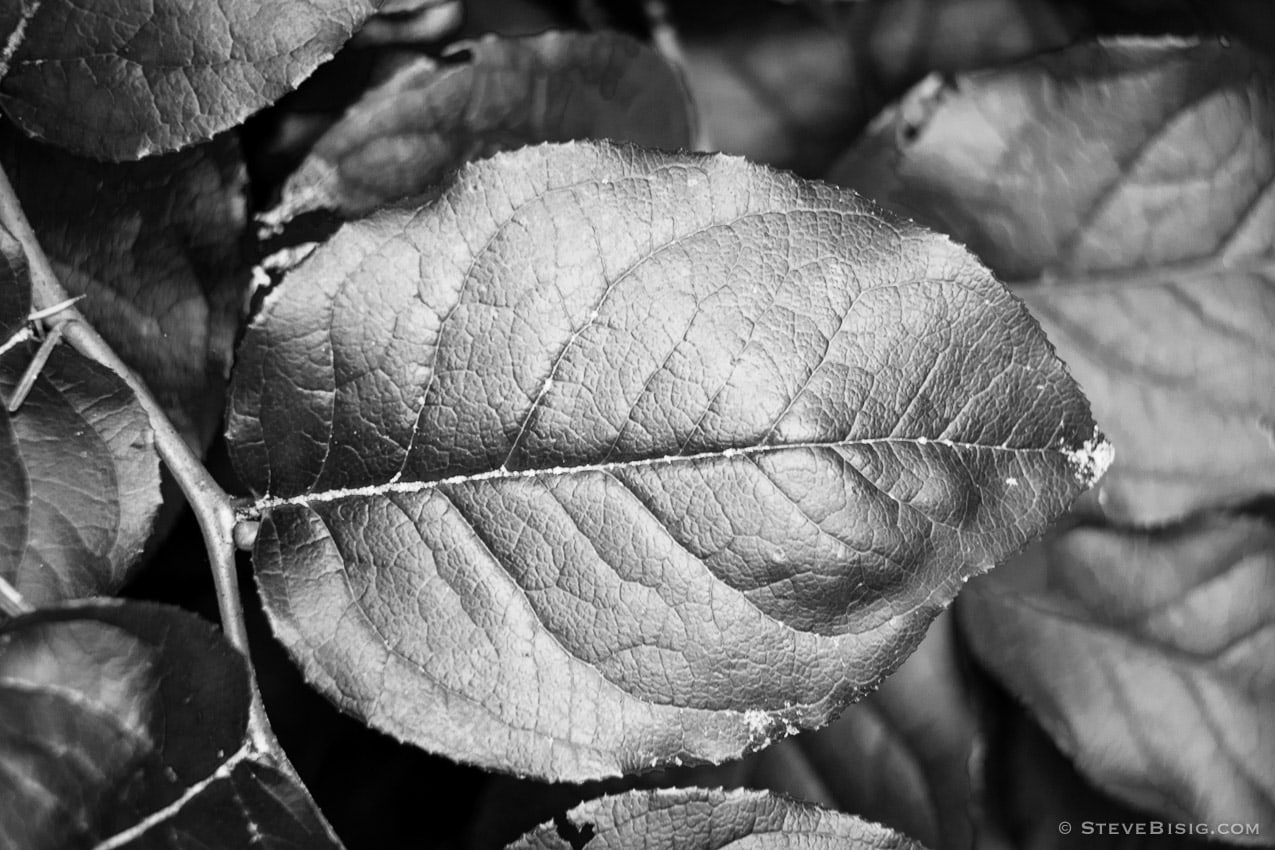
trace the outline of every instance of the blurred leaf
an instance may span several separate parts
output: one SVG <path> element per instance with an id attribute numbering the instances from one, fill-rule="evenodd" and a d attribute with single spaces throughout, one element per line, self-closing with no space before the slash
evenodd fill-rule
<path id="1" fill-rule="evenodd" d="M 340 47 L 375 8 L 377 0 L 222 0 L 216 3 L 146 3 L 84 4 L 69 0 L 8 0 L 0 16 L 0 109 L 29 134 L 87 156 L 110 160 L 137 159 L 210 139 L 291 90 Z"/>
<path id="2" fill-rule="evenodd" d="M 924 850 L 919 843 L 889 830 L 851 816 L 791 801 L 764 792 L 711 790 L 690 788 L 627 793 L 583 803 L 552 823 L 547 823 L 508 846 L 508 850 L 579 850 L 586 845 L 599 850 L 710 850 L 729 846 L 752 846 L 774 848 L 836 847 L 845 850 Z"/>
<path id="3" fill-rule="evenodd" d="M 1241 503 L 1275 493 L 1275 232 L 1275 78 L 1271 62 L 1237 46 L 1129 41 L 1077 48 L 1005 70 L 919 86 L 899 107 L 882 117 L 860 147 L 833 172 L 834 179 L 929 222 L 966 243 L 1025 299 L 1094 404 L 1095 414 L 1117 447 L 1117 460 L 1097 489 L 1098 501 L 1109 518 L 1153 525 L 1216 506 Z"/>
<path id="4" fill-rule="evenodd" d="M 1084 527 L 1069 531 L 1013 560 L 989 580 L 972 582 L 962 596 L 959 620 L 977 658 L 1026 703 L 1059 745 L 1093 782 L 1137 807 L 1194 824 L 1259 823 L 1262 837 L 1275 835 L 1275 638 L 1275 528 L 1258 520 L 1232 519 L 1143 534 Z"/>
<path id="5" fill-rule="evenodd" d="M 8 402 L 39 347 L 38 341 L 13 336 L 25 326 L 31 303 L 31 281 L 23 249 L 9 233 L 0 228 L 0 319 L 5 336 L 0 341 L 0 467 L 0 575 L 34 605 L 112 592 L 123 585 L 149 537 L 160 501 L 158 460 L 149 421 L 133 393 L 118 375 L 61 344 L 53 349 L 26 398 L 15 414 L 8 411 Z"/>
<path id="6" fill-rule="evenodd" d="M 429 749 L 484 766 L 560 779 L 592 779 L 675 761 L 721 761 L 823 723 L 899 665 L 967 577 L 986 570 L 1037 534 L 1102 472 L 1108 452 L 1080 394 L 1021 305 L 951 241 L 885 217 L 854 195 L 724 156 L 678 155 L 610 144 L 580 142 L 526 148 L 465 167 L 436 203 L 416 211 L 392 209 L 344 227 L 273 291 L 241 346 L 228 423 L 233 457 L 263 516 L 253 558 L 271 624 L 315 685 L 369 724 Z"/>
<path id="7" fill-rule="evenodd" d="M 879 109 L 926 73 L 994 65 L 1070 43 L 1086 22 L 1072 3 L 1043 0 L 870 0 L 821 8 L 816 4 L 781 5 L 767 0 L 752 0 L 731 4 L 681 4 L 673 10 L 684 73 L 705 127 L 710 147 L 814 176 L 821 175 Z"/>
<path id="8" fill-rule="evenodd" d="M 245 741 L 250 686 L 245 662 L 212 626 L 179 609 L 132 602 L 112 601 L 45 609 L 0 624 L 0 845 L 27 850 L 98 848 L 233 850 L 254 845 L 318 848 L 340 848 L 303 788 Z"/>
<path id="9" fill-rule="evenodd" d="M 676 74 L 659 55 L 624 35 L 553 32 L 522 39 L 489 38 L 455 45 L 452 52 L 469 54 L 469 60 L 443 66 L 423 57 L 366 94 L 316 144 L 312 152 L 286 184 L 280 206 L 267 217 L 277 224 L 314 209 L 334 209 L 347 218 L 359 217 L 377 207 L 425 193 L 463 163 L 526 144 L 588 138 L 608 138 L 672 150 L 690 146 L 693 119 L 686 94 Z"/>
<path id="10" fill-rule="evenodd" d="M 113 348 L 144 380 L 191 445 L 201 451 L 214 436 L 222 414 L 225 388 L 250 279 L 251 249 L 247 228 L 244 168 L 237 143 L 228 136 L 184 152 L 136 163 L 105 164 L 83 159 L 23 138 L 9 125 L 0 125 L 0 158 L 27 215 L 62 284 L 73 295 L 87 296 L 77 306 Z"/>
<path id="11" fill-rule="evenodd" d="M 352 45 L 360 47 L 409 44 L 414 45 L 436 43 L 450 35 L 460 26 L 463 15 L 462 3 L 458 0 L 384 0 L 377 14 L 368 19 L 352 41 Z"/>
<path id="12" fill-rule="evenodd" d="M 1000 800 L 984 798 L 984 763 L 987 735 L 977 688 L 963 669 L 955 639 L 953 618 L 945 614 L 936 620 L 915 652 L 877 691 L 851 707 L 826 729 L 795 737 L 757 755 L 746 783 L 856 814 L 909 835 L 937 850 L 966 850 L 1013 846 L 996 837 L 992 824 Z"/>

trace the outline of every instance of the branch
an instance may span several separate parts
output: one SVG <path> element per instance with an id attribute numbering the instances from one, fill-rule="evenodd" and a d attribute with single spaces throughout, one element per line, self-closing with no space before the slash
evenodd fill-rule
<path id="1" fill-rule="evenodd" d="M 0 576 L 0 623 L 5 619 L 33 611 L 34 609 L 7 580 Z"/>
<path id="2" fill-rule="evenodd" d="M 0 222 L 21 244 L 26 254 L 32 279 L 33 302 L 37 310 L 58 307 L 45 319 L 81 354 L 115 371 L 131 389 L 148 418 L 154 434 L 157 451 L 191 506 L 203 534 L 215 584 L 222 627 L 228 641 L 246 657 L 251 681 L 251 701 L 247 730 L 255 747 L 287 764 L 287 760 L 272 731 L 264 709 L 249 652 L 246 627 L 236 574 L 234 532 L 236 520 L 230 496 L 218 485 L 182 437 L 148 389 L 79 312 L 59 282 L 26 217 L 6 173 L 0 167 Z"/>

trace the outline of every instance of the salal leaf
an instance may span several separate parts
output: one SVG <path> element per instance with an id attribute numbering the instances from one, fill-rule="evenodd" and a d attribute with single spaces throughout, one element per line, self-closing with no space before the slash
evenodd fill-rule
<path id="1" fill-rule="evenodd" d="M 256 753 L 245 739 L 250 687 L 245 661 L 212 626 L 178 609 L 144 603 L 106 601 L 49 608 L 0 624 L 0 845 L 31 850 L 74 848 L 179 848 L 229 850 L 260 844 L 314 848 L 340 846 L 302 788 L 266 756 Z"/>
<path id="2" fill-rule="evenodd" d="M 247 237 L 247 175 L 237 143 L 229 136 L 181 153 L 136 163 L 104 164 L 74 156 L 27 139 L 7 124 L 0 124 L 0 158 L 27 215 L 61 282 L 71 294 L 86 296 L 77 306 L 114 349 L 144 380 L 192 446 L 202 450 L 214 436 L 223 414 L 225 388 L 251 276 L 251 245 Z"/>
<path id="3" fill-rule="evenodd" d="M 272 293 L 244 340 L 232 390 L 229 431 L 237 469 L 256 495 L 263 521 L 254 560 L 272 625 L 315 685 L 341 706 L 378 728 L 457 759 L 564 780 L 604 776 L 678 759 L 719 761 L 823 723 L 896 667 L 963 583 L 1026 543 L 1098 476 L 1110 456 L 1080 393 L 1023 307 L 958 245 L 880 212 L 854 194 L 721 156 L 675 155 L 624 146 L 580 143 L 529 148 L 467 167 L 433 206 L 385 212 L 342 229 Z"/>
<path id="4" fill-rule="evenodd" d="M 489 37 L 452 46 L 453 56 L 468 55 L 466 60 L 443 65 L 423 56 L 368 92 L 319 141 L 285 186 L 281 203 L 267 218 L 278 223 L 310 210 L 331 209 L 348 218 L 426 192 L 463 163 L 500 151 L 540 142 L 591 138 L 624 140 L 651 147 L 677 149 L 691 146 L 693 120 L 686 94 L 676 72 L 657 53 L 626 36 L 611 32 L 587 33 L 551 32 L 524 38 Z"/>
<path id="5" fill-rule="evenodd" d="M 20 407 L 11 413 L 8 403 L 41 344 L 25 329 L 31 302 L 31 280 L 23 248 L 10 234 L 0 228 L 0 306 L 6 311 L 0 321 L 7 336 L 0 340 L 0 538 L 0 575 L 35 605 L 71 598 L 112 592 L 124 584 L 149 538 L 160 501 L 158 458 L 150 422 L 131 389 L 111 370 L 82 356 L 63 343 L 54 348 Z"/>
<path id="6" fill-rule="evenodd" d="M 207 140 L 290 91 L 339 48 L 378 5 L 376 0 L 277 0 L 264 4 L 249 0 L 227 0 L 217 3 L 118 3 L 104 7 L 65 0 L 15 0 L 0 16 L 0 109 L 28 133 L 89 157 L 111 160 L 135 159 Z"/>
<path id="7" fill-rule="evenodd" d="M 574 850 L 586 846 L 603 850 L 713 850 L 728 846 L 763 846 L 769 848 L 810 848 L 837 847 L 846 850 L 923 850 L 922 845 L 907 837 L 861 819 L 757 791 L 686 788 L 655 791 L 636 791 L 586 802 L 508 845 L 507 850 Z"/>
<path id="8" fill-rule="evenodd" d="M 1252 843 L 1275 832 L 1275 744 L 1271 710 L 1275 697 L 1275 529 L 1260 520 L 1233 519 L 1144 534 L 1086 527 L 1072 530 L 1025 554 L 988 580 L 973 584 L 962 598 L 961 623 L 977 657 L 1031 709 L 1058 744 L 1097 785 L 1139 807 L 1190 823 L 1259 823 L 1261 835 L 1228 839 Z"/>
<path id="9" fill-rule="evenodd" d="M 1006 70 L 960 77 L 955 84 L 919 86 L 838 168 L 836 179 L 931 222 L 968 244 L 1024 298 L 1095 405 L 1096 416 L 1119 449 L 1119 459 L 1097 490 L 1108 517 L 1155 525 L 1210 507 L 1244 502 L 1275 492 L 1275 228 L 1275 65 L 1239 46 L 1132 41 L 1072 49 Z"/>

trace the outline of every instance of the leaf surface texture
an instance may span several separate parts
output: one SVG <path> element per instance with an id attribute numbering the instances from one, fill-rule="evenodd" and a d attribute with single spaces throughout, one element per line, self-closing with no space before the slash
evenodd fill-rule
<path id="1" fill-rule="evenodd" d="M 1038 533 L 1099 475 L 1110 457 L 1080 393 L 1021 304 L 954 243 L 877 211 L 853 194 L 720 156 L 672 155 L 606 143 L 529 147 L 464 169 L 437 202 L 418 211 L 389 210 L 344 228 L 274 291 L 244 340 L 232 390 L 229 431 L 236 466 L 264 517 L 254 558 L 269 617 L 313 684 L 371 725 L 458 759 L 558 779 L 600 778 L 675 759 L 721 761 L 826 720 L 898 666 L 967 577 L 987 570 Z"/>

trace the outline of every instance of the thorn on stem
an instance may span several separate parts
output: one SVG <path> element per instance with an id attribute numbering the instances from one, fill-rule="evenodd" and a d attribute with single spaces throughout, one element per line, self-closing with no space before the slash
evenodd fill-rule
<path id="1" fill-rule="evenodd" d="M 57 324 L 43 339 L 34 357 L 23 374 L 7 404 L 8 413 L 16 413 L 22 405 L 44 367 L 54 348 L 60 341 L 65 324 Z"/>

